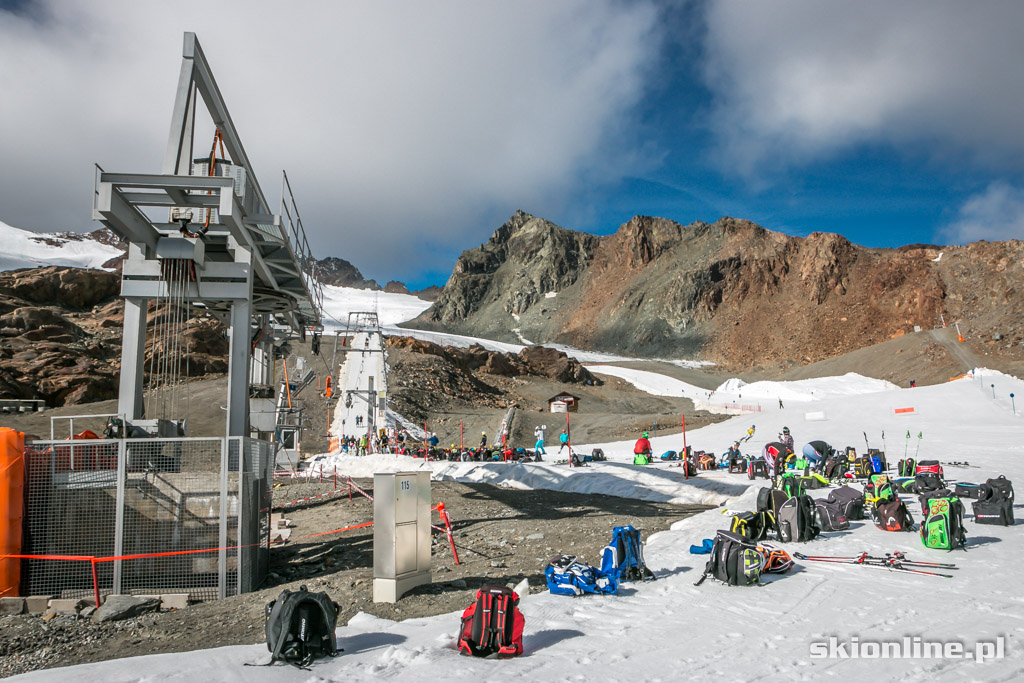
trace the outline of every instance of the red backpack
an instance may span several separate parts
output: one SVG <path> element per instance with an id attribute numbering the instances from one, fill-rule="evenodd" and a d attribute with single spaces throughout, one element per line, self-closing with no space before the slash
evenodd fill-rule
<path id="1" fill-rule="evenodd" d="M 519 596 L 510 588 L 497 585 L 485 585 L 477 591 L 475 601 L 467 607 L 462 616 L 462 625 L 458 645 L 461 654 L 480 657 L 495 655 L 499 658 L 508 658 L 520 655 L 523 651 L 522 640 L 525 620 L 518 608 Z"/>

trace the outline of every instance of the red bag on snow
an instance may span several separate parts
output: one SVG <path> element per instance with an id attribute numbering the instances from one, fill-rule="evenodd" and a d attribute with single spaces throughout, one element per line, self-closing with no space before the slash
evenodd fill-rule
<path id="1" fill-rule="evenodd" d="M 462 616 L 462 624 L 458 645 L 461 654 L 480 657 L 486 657 L 495 655 L 499 658 L 508 658 L 520 655 L 523 651 L 522 640 L 525 620 L 518 608 L 519 596 L 508 587 L 495 585 L 486 585 L 477 590 L 475 602 L 468 606 Z"/>
<path id="2" fill-rule="evenodd" d="M 915 470 L 915 475 L 924 472 L 931 472 L 937 474 L 944 479 L 944 471 L 938 460 L 926 460 L 924 461 L 918 461 Z"/>

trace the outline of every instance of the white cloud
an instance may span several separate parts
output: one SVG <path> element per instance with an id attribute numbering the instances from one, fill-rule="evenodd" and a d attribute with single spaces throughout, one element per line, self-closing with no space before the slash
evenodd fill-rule
<path id="1" fill-rule="evenodd" d="M 960 208 L 956 220 L 940 231 L 942 238 L 954 244 L 964 244 L 982 239 L 993 241 L 1015 239 L 1024 241 L 1024 189 L 1012 186 L 1005 182 L 999 181 L 990 184 L 985 191 L 969 198 Z"/>
<path id="2" fill-rule="evenodd" d="M 953 3 L 926 0 L 847 2 L 819 2 L 812 0 L 778 0 L 771 2 L 714 2 L 708 5 L 705 78 L 715 97 L 712 124 L 721 145 L 721 163 L 747 176 L 766 175 L 775 168 L 814 161 L 859 144 L 887 144 L 901 150 L 962 159 L 991 168 L 1023 171 L 1024 139 L 1020 134 L 1020 112 L 1024 110 L 1024 82 L 1019 77 L 1020 64 L 1024 64 L 1024 43 L 1018 35 L 1024 23 L 1024 2 Z"/>
<path id="3" fill-rule="evenodd" d="M 572 187 L 591 167 L 616 168 L 628 175 L 638 164 L 620 125 L 640 99 L 660 44 L 656 10 L 646 3 L 620 3 L 613 0 L 542 2 L 210 2 L 147 3 L 128 0 L 82 3 L 50 1 L 32 6 L 45 18 L 28 19 L 0 10 L 0 219 L 41 230 L 88 229 L 93 161 L 112 171 L 159 172 L 180 61 L 182 32 L 196 30 L 267 195 L 277 199 L 280 168 L 287 168 L 316 251 L 352 259 L 369 277 L 392 277 L 438 265 L 422 257 L 432 250 L 480 241 L 516 208 L 528 208 Z M 209 143 L 197 135 L 197 152 Z"/>

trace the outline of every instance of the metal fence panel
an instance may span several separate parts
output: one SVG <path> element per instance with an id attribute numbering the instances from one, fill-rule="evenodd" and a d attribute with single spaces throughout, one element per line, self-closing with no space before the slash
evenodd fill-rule
<path id="1" fill-rule="evenodd" d="M 30 442 L 26 449 L 26 502 L 24 555 L 70 555 L 104 558 L 139 555 L 158 555 L 97 563 L 100 593 L 189 593 L 193 600 L 208 600 L 258 588 L 269 571 L 269 521 L 273 448 L 266 442 L 240 438 L 183 438 Z M 23 560 L 23 593 L 83 597 L 93 595 L 92 567 L 90 561 Z"/>
<path id="2" fill-rule="evenodd" d="M 25 512 L 23 524 L 22 554 L 37 555 L 112 556 L 114 552 L 115 524 L 117 501 L 117 465 L 121 444 L 115 441 L 84 440 L 80 441 L 32 442 L 25 445 Z M 22 560 L 22 593 L 26 595 L 52 595 L 72 598 L 93 596 L 92 567 L 90 561 Z M 113 567 L 108 563 L 97 565 L 100 592 L 107 594 L 113 590 Z"/>

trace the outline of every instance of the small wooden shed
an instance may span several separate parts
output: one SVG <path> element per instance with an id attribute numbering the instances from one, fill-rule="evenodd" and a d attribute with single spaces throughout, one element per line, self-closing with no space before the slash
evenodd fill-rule
<path id="1" fill-rule="evenodd" d="M 568 412 L 578 412 L 580 398 L 571 394 L 565 393 L 561 393 L 547 400 L 549 411 L 553 413 Z"/>

